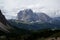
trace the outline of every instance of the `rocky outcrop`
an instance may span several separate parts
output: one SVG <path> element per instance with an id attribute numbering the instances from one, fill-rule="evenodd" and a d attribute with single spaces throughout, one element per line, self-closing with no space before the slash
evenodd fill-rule
<path id="1" fill-rule="evenodd" d="M 34 12 L 30 9 L 26 9 L 21 11 L 17 14 L 18 20 L 22 21 L 26 22 L 24 21 L 31 22 L 33 21 L 34 22 L 49 22 L 51 19 L 49 16 L 44 13 L 36 13 Z"/>
<path id="2" fill-rule="evenodd" d="M 27 21 L 32 21 L 33 20 L 32 17 L 33 15 L 33 11 L 31 9 L 27 10 L 29 9 L 21 11 L 20 11 L 17 16 L 18 16 L 18 20 Z"/>
<path id="3" fill-rule="evenodd" d="M 40 20 L 43 22 L 48 22 L 52 20 L 53 19 L 46 14 L 44 13 L 39 13 L 37 14 L 40 22 Z"/>

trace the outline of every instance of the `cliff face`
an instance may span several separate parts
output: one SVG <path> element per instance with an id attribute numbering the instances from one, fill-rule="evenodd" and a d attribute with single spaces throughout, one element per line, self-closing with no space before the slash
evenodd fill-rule
<path id="1" fill-rule="evenodd" d="M 0 9 L 0 22 L 4 24 L 5 25 L 7 25 L 7 20 L 6 20 L 4 15 L 2 13 Z"/>
<path id="2" fill-rule="evenodd" d="M 36 13 L 34 12 L 30 9 L 25 9 L 27 10 L 23 10 L 21 11 L 17 14 L 18 20 L 22 21 L 26 22 L 24 21 L 33 22 L 31 21 L 36 22 L 49 22 L 51 19 L 49 16 L 44 13 Z"/>
<path id="3" fill-rule="evenodd" d="M 2 13 L 0 9 L 0 31 L 6 32 L 10 32 L 9 31 L 11 28 L 4 15 Z"/>
<path id="4" fill-rule="evenodd" d="M 17 16 L 18 16 L 18 19 L 22 21 L 32 21 L 33 19 L 32 20 L 33 12 L 31 9 L 27 10 L 29 9 L 21 11 L 20 11 Z"/>

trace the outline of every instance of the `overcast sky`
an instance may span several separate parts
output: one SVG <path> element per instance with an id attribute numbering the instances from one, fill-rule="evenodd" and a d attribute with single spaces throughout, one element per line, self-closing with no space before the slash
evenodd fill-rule
<path id="1" fill-rule="evenodd" d="M 53 16 L 55 15 L 53 11 L 60 11 L 60 0 L 0 0 L 0 9 L 2 9 L 4 13 L 4 14 L 6 17 L 9 16 L 8 18 L 11 17 L 16 16 L 18 12 L 19 11 L 23 9 L 27 9 L 28 8 L 34 10 L 32 11 L 40 12 L 44 12 L 50 16 L 54 17 Z M 59 16 L 60 16 L 60 13 L 55 14 Z"/>

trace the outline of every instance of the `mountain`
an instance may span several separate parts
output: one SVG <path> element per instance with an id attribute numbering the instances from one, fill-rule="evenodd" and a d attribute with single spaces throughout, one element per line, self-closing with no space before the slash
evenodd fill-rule
<path id="1" fill-rule="evenodd" d="M 59 20 L 60 22 L 60 17 L 54 17 L 55 20 Z"/>
<path id="2" fill-rule="evenodd" d="M 55 29 L 53 30 L 58 29 L 60 29 L 60 25 L 57 25 L 60 23 L 55 24 L 55 22 L 51 23 L 43 22 L 45 23 L 39 23 L 41 22 L 37 23 L 38 22 L 34 23 L 23 23 L 14 19 L 15 20 L 12 19 L 7 21 L 9 21 L 9 23 L 10 23 L 16 27 L 19 28 L 29 30 L 35 30 L 48 29 Z"/>
<path id="3" fill-rule="evenodd" d="M 57 25 L 59 25 L 60 27 L 60 17 L 56 17 L 52 18 L 52 19 L 50 23 Z"/>
<path id="4" fill-rule="evenodd" d="M 59 26 L 60 22 L 60 21 L 57 20 L 48 16 L 48 15 L 42 12 L 38 13 L 34 12 L 30 9 L 23 9 L 25 10 L 21 10 L 17 15 L 18 20 L 14 20 L 16 19 L 12 20 L 14 19 L 8 20 L 11 24 L 16 26 L 16 27 L 25 29 L 32 30 L 30 29 L 35 30 L 48 28 L 55 29 L 60 29 L 60 24 Z"/>
<path id="5" fill-rule="evenodd" d="M 59 31 L 57 30 L 58 27 L 57 27 L 57 25 L 51 24 L 50 23 L 43 23 L 41 24 L 41 23 L 25 24 L 25 23 L 21 23 L 20 22 L 14 19 L 14 20 L 12 19 L 11 20 L 6 20 L 5 16 L 2 13 L 0 9 L 0 40 L 35 40 L 36 39 L 36 40 L 39 39 L 40 40 L 39 38 L 42 38 L 43 37 L 43 38 L 50 37 L 50 36 L 56 36 L 57 35 L 57 36 L 60 36 L 59 34 L 60 34 L 60 29 L 59 29 Z M 26 18 L 29 19 L 28 21 L 34 21 L 35 22 L 37 20 L 39 21 L 39 20 L 45 21 L 46 22 L 50 20 L 50 17 L 44 14 L 44 13 L 39 13 L 38 15 L 37 13 L 32 13 L 31 9 L 30 11 L 32 14 L 29 13 L 29 18 Z M 31 18 L 31 16 L 30 15 L 32 15 L 32 20 L 29 19 L 29 18 Z M 8 33 L 4 35 L 1 35 L 1 34 Z M 42 17 L 41 19 L 40 17 Z M 57 27 L 56 29 L 55 27 Z M 13 32 L 13 30 L 15 31 Z M 11 34 L 10 32 L 12 32 Z M 50 30 L 53 29 L 53 30 Z M 32 15 L 32 14 L 34 14 Z M 35 15 L 33 16 L 33 15 Z M 35 18 L 33 19 L 33 18 Z M 52 28 L 50 29 L 50 28 Z M 4 32 L 2 33 L 2 32 Z M 28 14 L 28 13 L 27 13 Z M 28 16 L 27 16 L 28 17 Z M 25 20 L 25 19 L 24 19 Z M 60 27 L 59 27 L 60 28 Z M 54 29 L 55 28 L 55 29 Z M 57 30 L 57 31 L 56 30 Z M 10 34 L 9 33 L 10 33 Z M 58 34 L 58 35 L 57 35 Z"/>
<path id="6" fill-rule="evenodd" d="M 33 17 L 32 19 L 33 15 L 33 11 L 31 9 L 27 9 L 27 10 L 20 11 L 17 16 L 18 16 L 18 20 L 27 21 L 33 21 Z"/>
<path id="7" fill-rule="evenodd" d="M 0 31 L 7 33 L 5 32 L 9 33 L 13 28 L 14 27 L 11 27 L 9 23 L 6 19 L 4 15 L 2 13 L 0 9 Z"/>
<path id="8" fill-rule="evenodd" d="M 43 22 L 49 22 L 52 18 L 47 15 L 48 14 L 42 13 L 35 13 L 38 15 L 39 21 L 41 20 Z"/>
<path id="9" fill-rule="evenodd" d="M 18 20 L 26 22 L 47 22 L 51 20 L 51 18 L 49 16 L 44 13 L 36 13 L 34 12 L 30 9 L 26 9 L 21 11 L 17 14 Z"/>

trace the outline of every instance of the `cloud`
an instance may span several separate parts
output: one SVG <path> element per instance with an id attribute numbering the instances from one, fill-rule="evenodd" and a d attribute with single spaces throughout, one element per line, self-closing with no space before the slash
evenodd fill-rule
<path id="1" fill-rule="evenodd" d="M 33 9 L 34 11 L 37 11 L 37 12 L 45 12 L 46 14 L 51 15 L 51 13 L 48 13 L 48 12 L 54 11 L 54 10 L 60 10 L 60 0 L 1 0 L 1 2 L 0 2 L 0 8 L 2 8 L 3 10 L 7 10 L 6 14 L 3 15 L 7 15 L 7 14 L 11 16 L 12 15 L 12 16 L 16 16 L 17 13 L 18 13 L 19 10 L 30 8 Z M 2 3 L 2 4 L 1 4 Z M 3 8 L 2 7 L 3 7 Z M 53 16 L 53 15 L 52 16 Z"/>

